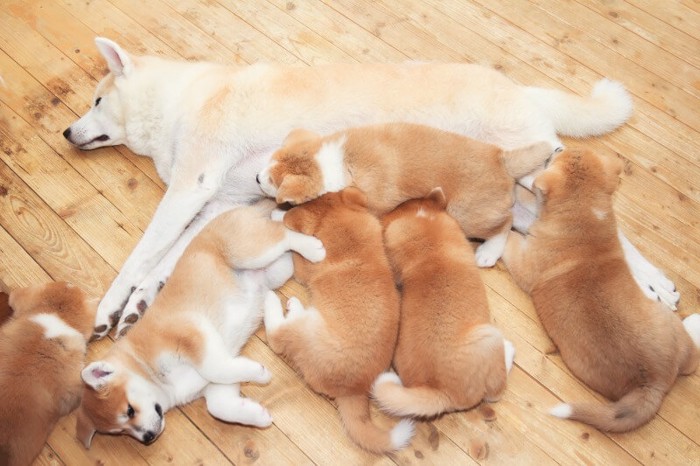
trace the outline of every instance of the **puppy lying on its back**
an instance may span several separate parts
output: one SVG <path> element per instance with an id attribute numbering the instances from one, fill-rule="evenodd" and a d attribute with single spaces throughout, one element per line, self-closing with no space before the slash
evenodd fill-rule
<path id="1" fill-rule="evenodd" d="M 284 222 L 291 229 L 316 236 L 323 242 L 327 252 L 326 260 L 314 265 L 294 255 L 295 279 L 308 286 L 311 296 L 310 307 L 306 308 L 295 298 L 288 300 L 286 318 L 275 293 L 268 293 L 265 305 L 265 326 L 270 347 L 289 361 L 303 376 L 308 385 L 317 392 L 336 399 L 340 416 L 350 438 L 366 450 L 378 453 L 396 450 L 408 444 L 413 433 L 412 423 L 403 420 L 390 432 L 377 427 L 370 418 L 369 394 L 372 383 L 377 376 L 389 367 L 397 338 L 399 314 L 399 298 L 393 282 L 390 266 L 384 252 L 379 221 L 367 211 L 365 195 L 355 188 L 349 188 L 337 193 L 329 193 L 315 200 L 293 208 L 285 215 Z"/>
<path id="2" fill-rule="evenodd" d="M 426 198 L 407 201 L 383 218 L 385 246 L 402 291 L 399 337 L 394 357 L 394 366 L 400 378 L 390 372 L 382 374 L 375 383 L 372 393 L 382 409 L 394 415 L 428 417 L 451 411 L 469 409 L 484 400 L 496 401 L 505 389 L 507 373 L 512 366 L 514 352 L 513 347 L 490 322 L 486 293 L 474 260 L 474 253 L 456 221 L 445 212 L 446 201 L 442 189 L 436 188 Z"/>
<path id="3" fill-rule="evenodd" d="M 294 130 L 287 138 L 280 149 L 274 153 L 270 163 L 257 177 L 261 190 L 281 203 L 298 204 L 315 198 L 324 193 L 338 191 L 348 186 L 356 186 L 366 193 L 370 210 L 379 215 L 387 213 L 406 200 L 425 196 L 436 186 L 442 186 L 447 202 L 447 210 L 459 223 L 466 236 L 487 240 L 477 250 L 477 263 L 481 266 L 492 266 L 502 254 L 512 221 L 511 211 L 515 181 L 543 167 L 555 148 L 544 142 L 509 151 L 456 134 L 425 126 L 403 123 L 354 128 L 323 137 L 304 130 Z"/>
<path id="4" fill-rule="evenodd" d="M 551 166 L 535 180 L 534 187 L 539 199 L 538 217 L 525 238 L 513 232 L 508 240 L 504 260 L 515 281 L 532 296 L 534 305 L 544 327 L 572 372 L 589 386 L 615 402 L 607 404 L 564 404 L 553 409 L 551 414 L 588 423 L 602 430 L 620 432 L 634 429 L 647 422 L 655 415 L 664 397 L 678 376 L 692 373 L 698 365 L 700 337 L 700 315 L 694 314 L 682 322 L 660 304 L 647 299 L 635 282 L 624 259 L 612 206 L 612 198 L 622 166 L 618 159 L 607 159 L 586 150 L 568 150 L 555 157 Z"/>
<path id="5" fill-rule="evenodd" d="M 108 433 L 126 433 L 147 444 L 153 442 L 165 427 L 164 414 L 171 408 L 205 396 L 208 411 L 219 420 L 263 427 L 269 426 L 272 420 L 266 409 L 254 401 L 240 397 L 238 384 L 242 382 L 268 383 L 271 374 L 261 364 L 237 355 L 261 322 L 264 291 L 281 286 L 292 274 L 292 260 L 288 250 L 295 250 L 314 262 L 323 259 L 325 252 L 317 239 L 288 230 L 280 223 L 269 220 L 269 214 L 256 207 L 240 207 L 224 213 L 213 220 L 192 241 L 176 265 L 173 273 L 140 323 L 111 347 L 104 360 L 91 363 L 81 373 L 86 384 L 78 418 L 77 436 L 88 448 L 96 431 Z"/>
<path id="6" fill-rule="evenodd" d="M 0 328 L 0 465 L 21 466 L 30 464 L 39 453 L 59 418 L 69 413 L 78 406 L 82 389 L 80 374 L 86 349 L 86 343 L 91 334 L 97 302 L 89 302 L 83 292 L 78 288 L 63 282 L 58 282 L 11 291 L 7 305 L 2 309 L 15 312 Z"/>

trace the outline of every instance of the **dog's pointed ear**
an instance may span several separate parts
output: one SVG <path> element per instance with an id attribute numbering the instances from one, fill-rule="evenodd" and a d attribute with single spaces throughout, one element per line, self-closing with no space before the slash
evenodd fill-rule
<path id="1" fill-rule="evenodd" d="M 90 449 L 92 440 L 96 432 L 96 428 L 93 421 L 86 413 L 82 405 L 78 409 L 77 415 L 76 430 L 76 436 L 80 442 L 84 445 L 86 449 Z"/>
<path id="2" fill-rule="evenodd" d="M 292 130 L 283 141 L 283 146 L 288 146 L 302 141 L 314 139 L 319 139 L 322 137 L 320 135 L 312 131 L 301 128 L 297 128 Z"/>
<path id="3" fill-rule="evenodd" d="M 130 56 L 116 43 L 108 39 L 102 37 L 98 37 L 94 40 L 99 51 L 107 63 L 109 70 L 116 76 L 128 75 L 133 67 L 133 64 Z"/>
<path id="4" fill-rule="evenodd" d="M 344 204 L 349 205 L 354 205 L 359 206 L 365 208 L 367 207 L 367 197 L 365 193 L 361 190 L 355 187 L 349 187 L 344 189 L 340 192 L 341 198 Z"/>
<path id="5" fill-rule="evenodd" d="M 443 189 L 440 187 L 436 187 L 429 193 L 426 199 L 433 201 L 439 208 L 444 209 L 447 205 L 447 201 Z"/>
<path id="6" fill-rule="evenodd" d="M 91 363 L 82 370 L 81 375 L 83 381 L 94 390 L 99 390 L 113 378 L 114 374 L 114 369 L 112 365 L 105 361 L 96 361 Z"/>
<path id="7" fill-rule="evenodd" d="M 276 203 L 281 204 L 287 202 L 294 206 L 300 204 L 311 198 L 307 194 L 309 179 L 302 175 L 288 174 L 283 179 L 277 190 L 276 197 Z"/>

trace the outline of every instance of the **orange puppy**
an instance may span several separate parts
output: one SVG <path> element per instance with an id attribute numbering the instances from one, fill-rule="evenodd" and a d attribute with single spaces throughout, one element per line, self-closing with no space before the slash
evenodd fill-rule
<path id="1" fill-rule="evenodd" d="M 493 266 L 502 254 L 512 221 L 511 211 L 515 181 L 541 168 L 555 149 L 548 143 L 542 142 L 515 150 L 505 151 L 496 146 L 426 126 L 404 123 L 396 123 L 348 129 L 325 137 L 303 130 L 296 130 L 289 134 L 282 147 L 272 155 L 271 163 L 256 177 L 262 191 L 280 203 L 300 204 L 328 192 L 338 191 L 348 186 L 358 187 L 366 193 L 370 210 L 379 215 L 387 213 L 406 200 L 425 196 L 436 186 L 441 186 L 447 199 L 447 212 L 457 220 L 466 236 L 487 240 L 476 250 L 477 264 L 483 267 Z"/>
<path id="2" fill-rule="evenodd" d="M 91 336 L 97 302 L 90 303 L 83 292 L 78 288 L 63 282 L 58 282 L 14 290 L 9 296 L 8 310 L 14 310 L 14 314 L 0 328 L 0 464 L 12 466 L 29 465 L 39 453 L 59 418 L 71 412 L 79 404 L 82 387 L 80 373 L 85 355 L 87 339 Z"/>
<path id="3" fill-rule="evenodd" d="M 568 150 L 555 157 L 551 166 L 536 179 L 534 184 L 539 200 L 538 218 L 530 228 L 527 238 L 513 232 L 508 240 L 504 261 L 518 284 L 530 294 L 542 323 L 570 370 L 585 383 L 614 402 L 606 404 L 562 404 L 551 410 L 553 415 L 585 422 L 602 430 L 620 432 L 636 428 L 652 419 L 678 375 L 691 374 L 698 366 L 700 338 L 700 315 L 694 313 L 683 322 L 658 303 L 647 298 L 636 284 L 624 257 L 613 212 L 612 199 L 622 166 L 619 160 L 604 158 L 586 150 Z"/>
<path id="4" fill-rule="evenodd" d="M 353 187 L 337 193 L 330 193 L 290 210 L 284 217 L 285 225 L 291 229 L 320 238 L 328 253 L 324 261 L 313 264 L 294 254 L 295 277 L 310 288 L 311 306 L 305 309 L 296 297 L 288 300 L 286 318 L 275 293 L 267 293 L 264 320 L 269 344 L 273 350 L 287 359 L 303 376 L 310 387 L 320 393 L 336 399 L 339 412 L 348 434 L 357 444 L 369 451 L 380 453 L 399 449 L 408 444 L 413 433 L 411 421 L 401 421 L 391 432 L 381 429 L 372 423 L 369 410 L 369 392 L 375 377 L 390 366 L 397 336 L 399 316 L 399 297 L 394 285 L 389 263 L 384 253 L 380 222 L 367 211 L 365 195 Z"/>
<path id="5" fill-rule="evenodd" d="M 514 351 L 512 344 L 504 340 L 499 330 L 491 325 L 485 289 L 476 266 L 472 247 L 465 238 L 457 222 L 445 212 L 446 200 L 441 188 L 435 188 L 427 198 L 407 201 L 383 218 L 385 245 L 402 291 L 399 338 L 393 361 L 400 378 L 392 372 L 383 373 L 374 384 L 373 395 L 382 409 L 397 416 L 433 416 L 452 411 L 468 409 L 485 400 L 495 402 L 506 388 L 506 375 L 512 366 Z"/>

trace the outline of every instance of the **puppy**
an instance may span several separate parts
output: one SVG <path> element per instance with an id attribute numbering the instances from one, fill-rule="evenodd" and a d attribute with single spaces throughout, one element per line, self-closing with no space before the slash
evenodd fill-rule
<path id="1" fill-rule="evenodd" d="M 612 199 L 622 167 L 618 159 L 605 158 L 586 150 L 567 150 L 555 157 L 550 167 L 536 178 L 534 185 L 539 205 L 538 219 L 531 225 L 527 238 L 514 232 L 508 239 L 504 260 L 517 283 L 530 294 L 542 323 L 570 370 L 587 385 L 614 402 L 606 404 L 562 404 L 550 411 L 553 415 L 585 422 L 601 430 L 619 432 L 635 429 L 652 419 L 678 375 L 691 374 L 698 366 L 700 337 L 700 314 L 691 315 L 682 322 L 659 303 L 648 300 L 636 284 L 625 262 L 613 211 Z"/>
<path id="2" fill-rule="evenodd" d="M 377 218 L 368 212 L 365 194 L 355 188 L 348 188 L 337 193 L 328 193 L 317 199 L 291 209 L 284 217 L 284 223 L 293 230 L 318 237 L 326 246 L 327 258 L 315 265 L 294 254 L 295 279 L 308 286 L 311 296 L 310 307 L 304 308 L 297 298 L 289 298 L 285 318 L 279 298 L 273 293 L 267 294 L 264 319 L 269 345 L 299 371 L 312 389 L 324 395 L 335 398 L 341 419 L 350 438 L 367 451 L 379 453 L 397 450 L 408 444 L 413 434 L 413 424 L 409 421 L 402 421 L 389 432 L 377 427 L 370 418 L 369 391 L 376 376 L 389 367 L 397 338 L 399 315 L 399 296 L 392 279 L 392 273 L 382 245 L 381 227 Z"/>
<path id="3" fill-rule="evenodd" d="M 0 328 L 0 465 L 29 465 L 40 452 L 59 418 L 71 412 L 78 405 L 82 389 L 80 374 L 84 359 L 87 340 L 91 335 L 97 302 L 88 300 L 85 294 L 78 288 L 63 282 L 44 284 L 12 291 L 4 310 L 15 312 Z"/>
<path id="4" fill-rule="evenodd" d="M 208 411 L 219 420 L 263 427 L 269 426 L 272 420 L 266 409 L 255 401 L 239 397 L 240 382 L 268 383 L 271 375 L 261 364 L 237 355 L 261 322 L 264 291 L 281 285 L 292 275 L 291 249 L 312 261 L 322 260 L 326 253 L 317 239 L 287 230 L 282 224 L 269 220 L 269 213 L 255 207 L 240 207 L 218 216 L 196 236 L 176 265 L 172 275 L 140 323 L 110 348 L 104 360 L 93 362 L 83 369 L 84 393 L 78 416 L 77 435 L 88 449 L 96 431 L 107 433 L 126 433 L 146 444 L 152 443 L 165 428 L 164 414 L 170 409 L 204 395 Z"/>
<path id="5" fill-rule="evenodd" d="M 458 223 L 444 211 L 447 203 L 442 189 L 436 188 L 426 198 L 407 201 L 382 218 L 385 246 L 402 292 L 399 337 L 393 360 L 398 375 L 388 371 L 377 378 L 373 388 L 373 395 L 382 410 L 397 416 L 429 417 L 452 411 L 468 409 L 484 400 L 497 401 L 505 389 L 507 372 L 512 368 L 514 348 L 489 321 L 489 312 L 485 289 L 476 266 L 472 247 L 465 238 Z"/>
<path id="6" fill-rule="evenodd" d="M 13 315 L 13 311 L 9 304 L 9 294 L 3 291 L 0 291 L 0 326 Z"/>
<path id="7" fill-rule="evenodd" d="M 389 212 L 405 200 L 426 196 L 435 186 L 442 186 L 447 202 L 447 212 L 456 219 L 467 236 L 487 240 L 476 250 L 477 265 L 484 267 L 492 266 L 502 254 L 512 221 L 511 211 L 515 181 L 541 168 L 555 149 L 548 143 L 539 143 L 516 150 L 509 151 L 453 133 L 415 124 L 397 123 L 355 128 L 323 137 L 304 130 L 294 130 L 287 138 L 280 149 L 274 153 L 270 163 L 257 177 L 262 191 L 280 203 L 300 204 L 328 192 L 333 192 L 354 185 L 367 193 L 369 210 L 379 215 Z"/>

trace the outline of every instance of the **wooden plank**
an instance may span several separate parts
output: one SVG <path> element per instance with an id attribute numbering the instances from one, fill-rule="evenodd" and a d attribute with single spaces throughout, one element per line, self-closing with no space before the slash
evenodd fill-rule
<path id="1" fill-rule="evenodd" d="M 42 450 L 40 454 L 34 461 L 32 464 L 35 466 L 62 466 L 65 464 L 55 453 L 47 444 Z"/>
<path id="2" fill-rule="evenodd" d="M 693 9 L 693 0 L 690 2 L 681 2 L 677 1 L 660 3 L 654 0 L 626 0 L 630 3 L 679 30 L 682 31 L 696 39 L 700 39 L 700 13 Z"/>

